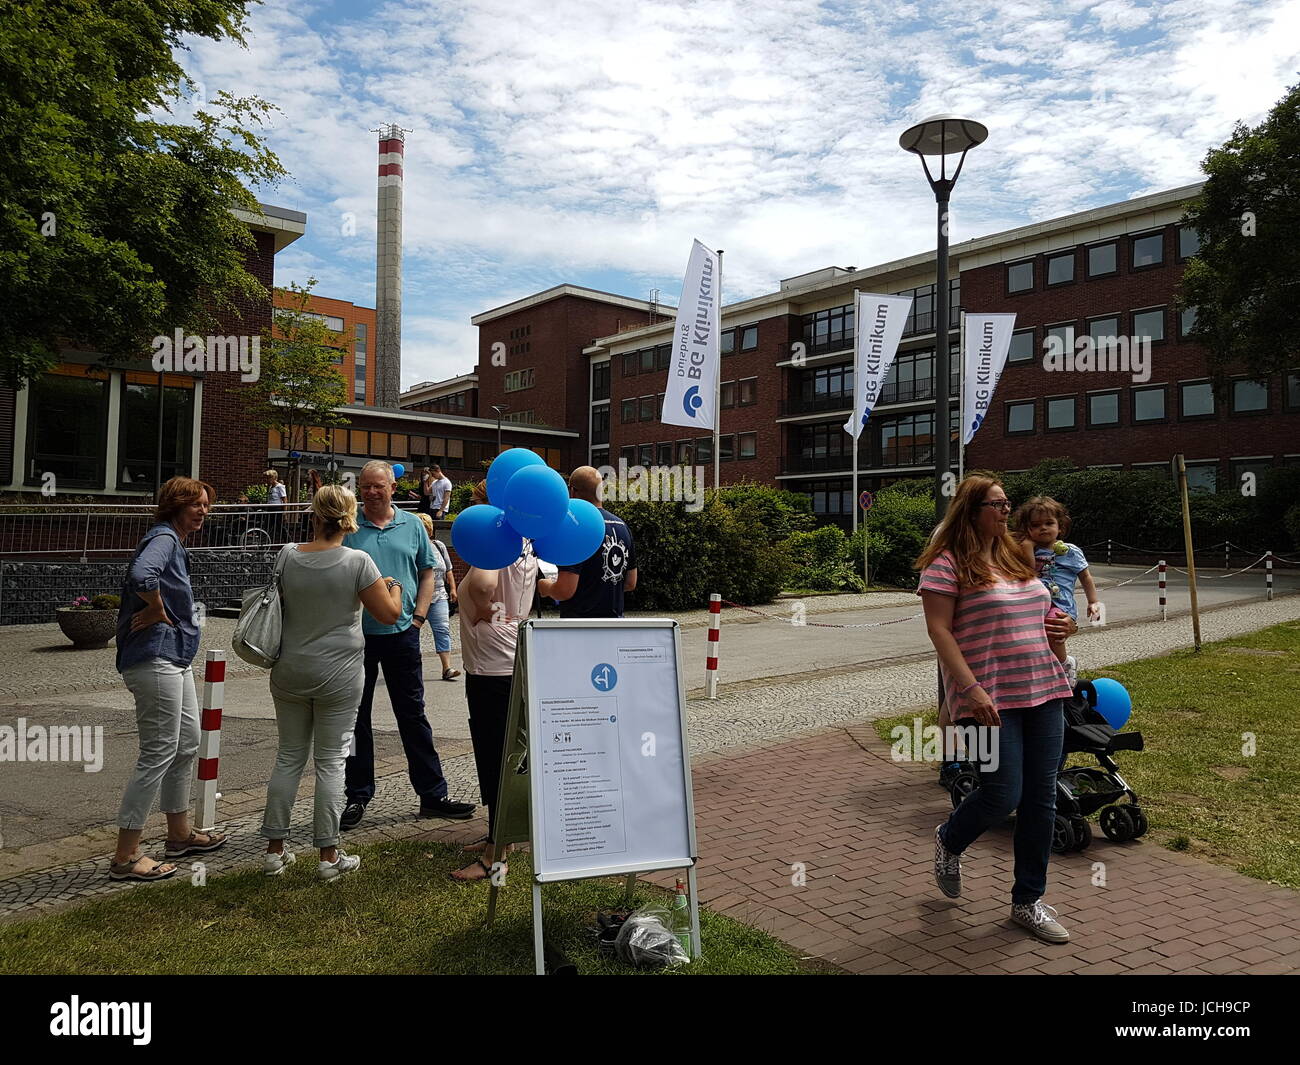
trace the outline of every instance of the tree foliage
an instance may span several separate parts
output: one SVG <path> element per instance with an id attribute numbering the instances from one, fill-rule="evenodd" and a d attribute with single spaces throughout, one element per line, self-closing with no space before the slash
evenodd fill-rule
<path id="1" fill-rule="evenodd" d="M 1187 212 L 1183 223 L 1194 227 L 1200 236 L 1200 251 L 1188 263 L 1182 282 L 1181 303 L 1197 309 L 1192 336 L 1207 348 L 1210 369 L 1222 391 L 1229 369 L 1241 367 L 1260 375 L 1292 368 L 1300 357 L 1300 319 L 1295 312 L 1300 296 L 1300 111 L 1300 87 L 1291 88 L 1257 128 L 1239 124 L 1223 146 L 1210 150 L 1202 165 L 1207 176 L 1203 191 Z"/>
<path id="2" fill-rule="evenodd" d="M 285 171 L 251 129 L 273 109 L 262 100 L 219 93 L 209 102 L 172 56 L 188 36 L 243 44 L 247 0 L 43 0 L 4 4 L 0 28 L 0 377 L 18 387 L 57 361 L 60 348 L 75 345 L 102 353 L 107 361 L 141 356 L 153 335 L 170 335 L 177 326 L 195 334 L 212 333 L 213 312 L 268 295 L 244 265 L 244 248 L 253 238 L 232 209 L 259 210 L 245 182 L 274 183 Z"/>

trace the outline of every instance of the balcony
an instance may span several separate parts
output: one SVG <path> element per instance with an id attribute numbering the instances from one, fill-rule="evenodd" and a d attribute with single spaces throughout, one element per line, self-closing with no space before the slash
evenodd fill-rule
<path id="1" fill-rule="evenodd" d="M 935 398 L 934 379 L 931 377 L 913 381 L 887 382 L 882 388 L 879 403 L 884 404 L 912 402 Z M 950 398 L 958 396 L 960 380 L 958 372 L 950 374 Z"/>
<path id="2" fill-rule="evenodd" d="M 779 416 L 786 416 L 837 411 L 850 412 L 854 406 L 854 396 L 849 393 L 830 393 L 805 397 L 798 397 L 781 401 L 779 408 Z"/>
<path id="3" fill-rule="evenodd" d="M 811 456 L 801 455 L 783 456 L 780 470 L 783 474 L 806 473 L 843 472 L 852 470 L 853 460 L 851 454 L 837 455 L 817 455 Z"/>

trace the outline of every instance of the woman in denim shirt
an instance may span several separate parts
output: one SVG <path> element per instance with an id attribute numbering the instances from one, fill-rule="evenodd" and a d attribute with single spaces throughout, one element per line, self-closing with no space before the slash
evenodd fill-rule
<path id="1" fill-rule="evenodd" d="M 224 834 L 192 831 L 189 814 L 191 781 L 200 735 L 198 705 L 191 666 L 200 638 L 183 539 L 201 528 L 216 494 L 210 486 L 191 478 L 174 477 L 161 487 L 153 526 L 142 540 L 126 574 L 117 626 L 117 668 L 135 699 L 141 755 L 125 791 L 118 817 L 119 836 L 109 876 L 116 880 L 155 880 L 170 877 L 177 869 L 172 863 L 161 864 L 140 853 L 139 844 L 143 828 L 158 795 L 168 825 L 165 857 L 169 859 L 214 850 L 226 842 Z"/>

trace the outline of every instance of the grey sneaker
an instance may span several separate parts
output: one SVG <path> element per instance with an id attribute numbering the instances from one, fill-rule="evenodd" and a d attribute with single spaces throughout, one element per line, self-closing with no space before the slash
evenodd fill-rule
<path id="1" fill-rule="evenodd" d="M 1077 660 L 1071 655 L 1067 655 L 1063 663 L 1063 666 L 1069 683 L 1072 688 L 1077 685 L 1078 681 Z"/>
<path id="2" fill-rule="evenodd" d="M 1011 916 L 1013 921 L 1028 929 L 1041 940 L 1051 943 L 1063 943 L 1068 941 L 1070 937 L 1069 932 L 1056 920 L 1057 914 L 1053 908 L 1038 900 L 1029 904 L 1013 904 Z"/>
<path id="3" fill-rule="evenodd" d="M 948 851 L 944 845 L 940 833 L 941 826 L 937 826 L 935 833 L 935 846 L 934 873 L 936 884 L 946 897 L 955 898 L 960 897 L 962 884 L 960 855 Z"/>
<path id="4" fill-rule="evenodd" d="M 296 855 L 286 849 L 282 853 L 266 852 L 263 856 L 263 871 L 266 876 L 278 876 L 283 874 L 287 867 L 296 861 Z"/>
<path id="5" fill-rule="evenodd" d="M 360 857 L 345 854 L 343 850 L 339 847 L 336 861 L 332 863 L 323 861 L 318 861 L 318 877 L 324 881 L 334 880 L 357 869 L 361 863 Z"/>

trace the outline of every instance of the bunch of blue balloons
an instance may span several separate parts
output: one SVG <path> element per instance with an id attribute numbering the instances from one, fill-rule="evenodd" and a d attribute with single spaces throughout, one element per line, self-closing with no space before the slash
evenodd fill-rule
<path id="1" fill-rule="evenodd" d="M 501 569 L 514 563 L 522 552 L 523 538 L 532 539 L 536 556 L 557 565 L 574 565 L 584 562 L 597 550 L 605 536 L 605 522 L 598 508 L 583 500 L 570 499 L 565 480 L 533 451 L 515 447 L 500 454 L 489 467 L 486 480 L 489 503 L 470 506 L 457 516 L 451 528 L 453 546 L 462 558 L 477 569 Z"/>

